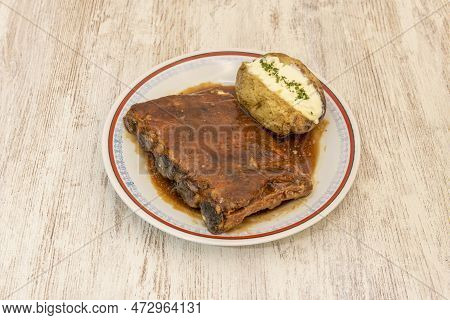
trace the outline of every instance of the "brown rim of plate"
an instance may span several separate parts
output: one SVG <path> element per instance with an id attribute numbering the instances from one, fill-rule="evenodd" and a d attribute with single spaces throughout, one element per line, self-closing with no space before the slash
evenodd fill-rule
<path id="1" fill-rule="evenodd" d="M 223 56 L 232 55 L 253 57 L 257 58 L 263 55 L 249 52 L 231 51 L 217 51 L 186 57 L 168 64 L 151 73 L 138 83 L 125 97 L 121 102 L 113 117 L 110 127 L 108 139 L 108 149 L 110 162 L 114 173 L 120 185 L 129 198 L 141 209 L 150 216 L 156 220 L 176 230 L 192 235 L 205 238 L 228 240 L 240 240 L 258 238 L 277 234 L 293 228 L 297 227 L 315 217 L 319 214 L 331 204 L 341 192 L 347 182 L 353 167 L 355 152 L 355 142 L 353 129 L 347 113 L 339 100 L 334 94 L 326 85 L 322 83 L 324 89 L 336 104 L 344 118 L 349 135 L 350 141 L 350 159 L 344 176 L 336 191 L 322 206 L 306 217 L 290 225 L 268 232 L 244 236 L 228 236 L 208 234 L 203 234 L 191 231 L 172 224 L 168 222 L 149 210 L 144 206 L 133 196 L 120 176 L 115 162 L 113 150 L 113 141 L 114 129 L 117 123 L 120 113 L 132 95 L 145 83 L 150 79 L 170 68 L 189 61 L 212 56 Z"/>

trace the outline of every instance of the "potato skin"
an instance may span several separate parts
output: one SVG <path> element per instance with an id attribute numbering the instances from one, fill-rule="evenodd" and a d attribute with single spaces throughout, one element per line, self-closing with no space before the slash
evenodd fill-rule
<path id="1" fill-rule="evenodd" d="M 239 103 L 263 126 L 277 134 L 283 136 L 291 133 L 300 134 L 310 131 L 316 124 L 312 121 L 306 118 L 297 110 L 276 94 L 268 89 L 261 80 L 248 72 L 246 64 L 243 62 L 238 71 L 236 81 L 236 93 Z M 277 56 L 282 63 L 294 65 L 301 70 L 304 75 L 310 80 L 320 95 L 322 103 L 323 112 L 319 120 L 324 116 L 326 107 L 325 102 L 325 98 L 320 80 L 300 61 L 281 53 L 269 53 L 263 56 Z"/>

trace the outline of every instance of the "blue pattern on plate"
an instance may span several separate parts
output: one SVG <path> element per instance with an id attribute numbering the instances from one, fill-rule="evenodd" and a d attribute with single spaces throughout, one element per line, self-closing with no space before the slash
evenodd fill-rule
<path id="1" fill-rule="evenodd" d="M 164 220 L 184 229 L 201 234 L 209 234 L 206 228 L 202 226 L 188 225 L 171 217 L 160 210 L 153 202 L 142 195 L 130 177 L 123 159 L 123 131 L 125 130 L 121 120 L 132 105 L 139 102 L 148 100 L 145 95 L 159 82 L 165 80 L 178 73 L 190 69 L 197 68 L 201 65 L 212 64 L 220 57 L 208 57 L 191 61 L 177 65 L 159 74 L 142 85 L 129 99 L 119 115 L 119 120 L 114 128 L 113 141 L 113 151 L 117 167 L 120 175 L 131 194 L 146 208 Z M 346 167 L 349 160 L 350 149 L 348 133 L 344 119 L 339 109 L 330 97 L 326 94 L 327 106 L 327 112 L 331 117 L 337 127 L 340 144 L 339 159 L 338 168 L 328 189 L 313 203 L 307 206 L 301 205 L 296 209 L 297 213 L 291 215 L 289 219 L 274 224 L 267 228 L 258 229 L 257 227 L 252 228 L 251 232 L 243 231 L 237 233 L 232 232 L 227 235 L 234 236 L 243 236 L 263 233 L 273 231 L 293 224 L 301 220 L 309 215 L 319 208 L 334 194 L 345 174 Z M 242 61 L 242 57 L 222 56 L 219 58 L 229 62 Z"/>

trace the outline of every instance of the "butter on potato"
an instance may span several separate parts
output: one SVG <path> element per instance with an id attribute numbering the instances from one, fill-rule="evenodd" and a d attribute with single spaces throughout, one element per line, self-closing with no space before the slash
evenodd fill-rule
<path id="1" fill-rule="evenodd" d="M 268 129 L 280 135 L 286 135 L 290 133 L 302 134 L 309 131 L 318 124 L 325 113 L 326 107 L 322 84 L 301 61 L 280 53 L 269 53 L 251 62 L 244 62 L 238 70 L 236 82 L 236 94 L 241 105 L 260 123 Z"/>

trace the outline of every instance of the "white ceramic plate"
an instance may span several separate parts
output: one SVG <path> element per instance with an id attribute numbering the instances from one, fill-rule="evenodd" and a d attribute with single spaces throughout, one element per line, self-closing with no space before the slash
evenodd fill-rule
<path id="1" fill-rule="evenodd" d="M 178 210 L 159 196 L 145 168 L 145 158 L 136 151 L 136 145 L 132 140 L 123 125 L 123 117 L 133 104 L 175 93 L 187 88 L 203 82 L 216 82 L 226 84 L 234 84 L 237 70 L 242 61 L 250 61 L 262 53 L 257 51 L 231 49 L 223 51 L 207 51 L 197 52 L 171 59 L 149 70 L 141 77 L 114 104 L 106 121 L 102 138 L 102 150 L 105 168 L 111 183 L 118 194 L 130 209 L 146 221 L 165 232 L 183 239 L 206 244 L 229 246 L 249 245 L 267 242 L 286 237 L 305 229 L 322 219 L 340 203 L 349 190 L 357 171 L 360 153 L 360 137 L 355 119 L 342 99 L 324 83 L 327 106 L 326 119 L 328 124 L 320 142 L 320 155 L 316 166 L 314 178 L 315 182 L 313 193 L 306 198 L 288 202 L 266 214 L 247 218 L 243 225 L 225 234 L 217 235 L 210 234 L 201 219 Z"/>

